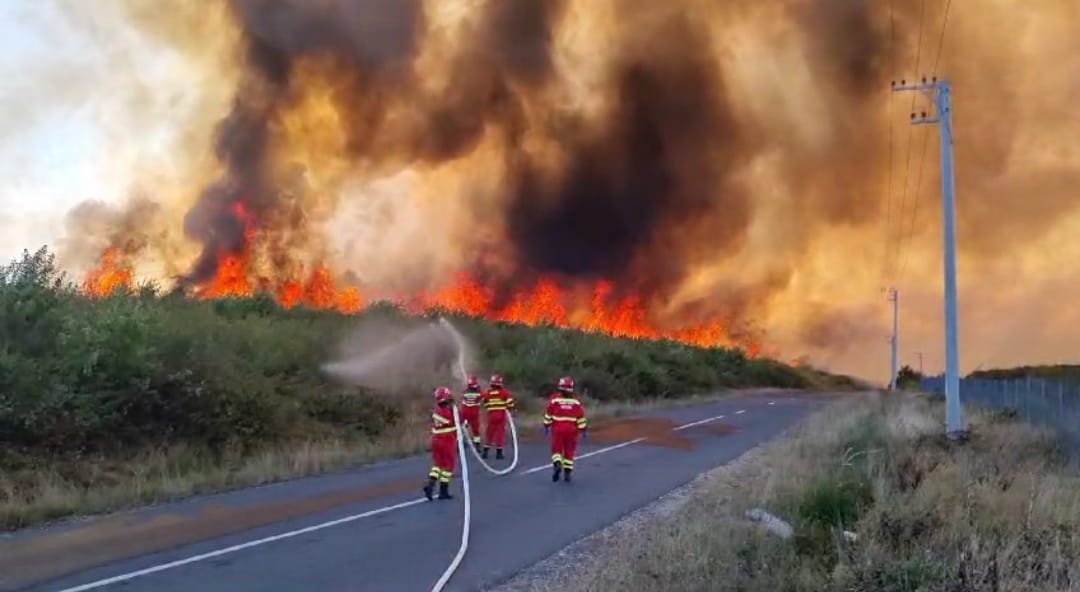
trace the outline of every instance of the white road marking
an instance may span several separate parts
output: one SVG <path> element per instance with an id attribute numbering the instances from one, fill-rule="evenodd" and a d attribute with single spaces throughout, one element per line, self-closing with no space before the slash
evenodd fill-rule
<path id="1" fill-rule="evenodd" d="M 304 528 L 283 533 L 232 546 L 206 553 L 132 572 L 74 587 L 64 589 L 57 592 L 80 592 L 97 588 L 151 574 L 258 546 L 358 520 L 427 502 L 425 498 L 421 498 L 353 515 Z"/>
<path id="2" fill-rule="evenodd" d="M 643 441 L 646 438 L 637 438 L 632 440 L 586 453 L 575 457 L 575 460 L 582 459 L 608 452 L 615 450 Z M 547 469 L 551 469 L 551 463 L 532 468 L 521 472 L 520 475 L 526 475 Z"/>
<path id="3" fill-rule="evenodd" d="M 330 521 L 232 546 L 112 577 L 82 585 L 57 591 L 58 592 L 83 592 L 116 583 L 225 555 L 246 549 L 297 536 L 416 505 L 426 503 L 426 499 L 421 498 L 353 515 Z M 596 450 L 580 455 L 576 459 L 582 459 L 613 451 L 646 440 L 642 437 Z M 674 432 L 724 418 L 723 414 L 675 427 Z M 526 475 L 550 468 L 551 465 L 547 464 L 523 471 L 519 474 Z M 735 415 L 744 414 L 746 409 L 735 411 Z"/>
<path id="4" fill-rule="evenodd" d="M 726 416 L 724 414 L 716 416 L 693 422 L 682 425 L 675 428 L 674 427 L 674 431 L 678 431 L 699 425 L 722 419 Z"/>
<path id="5" fill-rule="evenodd" d="M 771 401 L 767 404 L 770 406 L 772 406 L 776 404 L 776 401 Z"/>

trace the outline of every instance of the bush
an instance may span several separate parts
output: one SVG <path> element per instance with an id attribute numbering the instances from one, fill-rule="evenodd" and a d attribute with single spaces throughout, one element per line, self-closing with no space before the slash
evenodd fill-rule
<path id="1" fill-rule="evenodd" d="M 403 409 L 375 393 L 330 383 L 318 369 L 350 327 L 337 312 L 299 308 L 283 311 L 269 295 L 198 302 L 175 292 L 162 294 L 152 285 L 98 299 L 85 297 L 57 270 L 53 256 L 43 249 L 0 269 L 0 437 L 5 447 L 70 458 L 85 454 L 124 454 L 136 449 L 180 443 L 217 450 L 245 450 L 317 435 L 374 437 L 401 420 Z M 523 396 L 548 394 L 560 374 L 574 375 L 583 393 L 598 400 L 638 400 L 677 397 L 730 387 L 759 386 L 806 386 L 805 376 L 773 361 L 749 359 L 738 349 L 704 349 L 671 342 L 622 339 L 549 327 L 527 327 L 454 316 L 455 322 L 478 348 L 479 366 L 501 372 Z M 401 318 L 403 313 L 390 306 L 374 306 L 357 318 Z"/>

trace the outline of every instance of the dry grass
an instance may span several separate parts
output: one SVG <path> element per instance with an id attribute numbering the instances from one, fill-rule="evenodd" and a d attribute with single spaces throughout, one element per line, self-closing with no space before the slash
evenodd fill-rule
<path id="1" fill-rule="evenodd" d="M 912 396 L 899 401 L 877 398 L 860 404 L 841 403 L 808 420 L 790 437 L 755 452 L 755 461 L 724 468 L 708 478 L 684 506 L 672 515 L 646 523 L 608 547 L 600 559 L 527 588 L 536 591 L 605 592 L 613 590 L 656 591 L 932 591 L 950 592 L 1001 591 L 1080 591 L 1080 479 L 1062 463 L 1049 435 L 995 414 L 972 414 L 972 440 L 959 445 L 943 438 L 941 405 Z M 746 510 L 760 506 L 791 521 L 797 535 L 785 542 L 742 518 Z M 838 533 L 845 529 L 858 533 L 858 541 L 846 542 Z"/>
<path id="2" fill-rule="evenodd" d="M 306 441 L 295 445 L 266 448 L 254 454 L 209 454 L 205 451 L 178 446 L 143 453 L 126 460 L 84 460 L 79 467 L 32 471 L 16 479 L 14 475 L 0 473 L 0 528 L 13 529 L 68 516 L 107 512 L 145 504 L 174 500 L 200 493 L 215 492 L 337 470 L 369 462 L 423 452 L 428 444 L 425 415 L 405 429 L 391 432 L 376 439 L 344 441 L 335 439 Z M 94 483 L 91 488 L 82 483 Z"/>

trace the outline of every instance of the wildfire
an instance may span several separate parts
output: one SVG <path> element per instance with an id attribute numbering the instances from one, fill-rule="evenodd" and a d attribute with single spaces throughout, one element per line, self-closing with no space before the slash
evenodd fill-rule
<path id="1" fill-rule="evenodd" d="M 109 248 L 101 256 L 97 267 L 88 273 L 83 282 L 83 292 L 96 297 L 103 297 L 121 290 L 129 290 L 133 288 L 133 273 L 129 264 L 124 259 L 120 250 L 116 248 Z"/>
<path id="2" fill-rule="evenodd" d="M 599 281 L 591 289 L 591 299 L 577 297 L 578 292 L 565 289 L 553 278 L 541 278 L 532 285 L 513 294 L 505 305 L 497 306 L 493 289 L 482 284 L 472 275 L 464 272 L 456 274 L 444 285 L 433 291 L 409 295 L 390 295 L 372 300 L 366 299 L 359 286 L 337 284 L 330 269 L 322 265 L 315 266 L 305 281 L 287 280 L 274 287 L 252 280 L 249 251 L 246 247 L 237 253 L 225 253 L 220 257 L 216 276 L 192 292 L 194 297 L 204 299 L 251 296 L 261 292 L 273 294 L 277 302 L 285 309 L 303 305 L 319 309 L 332 309 L 348 314 L 358 313 L 377 300 L 393 302 L 414 313 L 441 310 L 482 318 L 531 326 L 546 325 L 602 333 L 621 337 L 656 340 L 667 339 L 703 347 L 739 345 L 751 356 L 760 355 L 761 345 L 752 340 L 736 343 L 722 321 L 712 321 L 693 326 L 670 330 L 662 329 L 649 322 L 647 312 L 639 298 L 632 296 L 616 298 L 612 282 Z M 108 249 L 101 258 L 98 267 L 87 274 L 83 287 L 88 296 L 100 297 L 133 285 L 133 272 L 118 249 Z"/>

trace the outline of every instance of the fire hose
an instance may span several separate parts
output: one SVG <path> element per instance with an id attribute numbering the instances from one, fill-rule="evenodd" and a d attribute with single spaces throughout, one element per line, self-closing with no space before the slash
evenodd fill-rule
<path id="1" fill-rule="evenodd" d="M 431 592 L 441 592 L 459 566 L 467 551 L 471 519 L 471 497 L 468 467 L 465 455 L 465 441 L 464 432 L 461 428 L 460 414 L 455 404 L 453 411 L 455 425 L 460 427 L 456 432 L 459 456 L 461 460 L 464 515 L 461 541 L 455 557 L 434 586 Z M 510 429 L 513 447 L 512 463 L 505 469 L 498 470 L 487 464 L 472 444 L 468 445 L 476 459 L 486 470 L 495 475 L 500 476 L 509 474 L 517 466 L 519 455 L 518 438 L 512 414 L 508 412 L 507 417 Z M 465 343 L 459 332 L 444 318 L 440 317 L 439 321 L 452 336 L 458 351 L 457 368 L 461 381 L 467 377 L 465 363 Z M 470 425 L 470 431 L 474 427 Z"/>
<path id="2" fill-rule="evenodd" d="M 471 504 L 468 468 L 464 452 L 464 438 L 462 430 L 456 430 L 458 451 L 461 459 L 464 514 L 462 533 L 459 548 L 453 560 L 433 587 L 431 592 L 441 592 L 460 564 L 463 559 L 468 547 L 471 518 Z M 455 424 L 460 426 L 460 415 L 456 405 L 452 407 Z"/>

